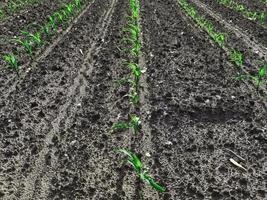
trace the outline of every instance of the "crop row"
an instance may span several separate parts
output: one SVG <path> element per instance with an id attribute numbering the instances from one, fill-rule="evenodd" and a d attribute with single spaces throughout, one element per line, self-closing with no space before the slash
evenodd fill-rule
<path id="1" fill-rule="evenodd" d="M 4 7 L 0 7 L 0 20 L 2 20 L 8 16 L 22 10 L 23 9 L 29 6 L 31 6 L 35 4 L 37 4 L 41 2 L 41 0 L 10 0 L 12 1 L 7 1 L 7 2 Z"/>
<path id="2" fill-rule="evenodd" d="M 15 52 L 11 52 L 4 55 L 2 57 L 9 67 L 15 71 L 19 75 L 20 66 L 20 62 L 18 59 L 20 53 L 26 53 L 32 60 L 34 53 L 49 41 L 55 32 L 56 33 L 60 27 L 64 27 L 71 19 L 75 14 L 81 10 L 81 0 L 74 0 L 69 3 L 64 5 L 61 9 L 55 12 L 49 16 L 47 21 L 44 25 L 40 26 L 39 30 L 33 33 L 25 31 L 20 31 L 21 35 L 11 39 L 11 42 L 14 42 L 18 47 Z"/>
<path id="3" fill-rule="evenodd" d="M 245 59 L 244 55 L 238 50 L 232 48 L 227 45 L 226 40 L 227 42 L 226 34 L 221 32 L 216 31 L 213 24 L 202 16 L 198 14 L 197 10 L 191 5 L 189 4 L 187 0 L 178 0 L 179 5 L 182 7 L 186 14 L 192 18 L 197 24 L 200 28 L 206 31 L 209 35 L 221 48 L 226 49 L 227 49 L 228 53 L 229 59 L 234 65 L 238 67 L 245 73 L 235 78 L 238 80 L 252 80 L 255 84 L 257 88 L 257 90 L 259 89 L 260 85 L 265 84 L 267 83 L 267 64 L 262 63 L 259 68 L 257 74 L 250 74 L 246 71 L 244 67 Z"/>
<path id="4" fill-rule="evenodd" d="M 244 5 L 240 3 L 233 0 L 217 0 L 219 4 L 223 5 L 241 14 L 246 18 L 250 20 L 259 22 L 260 24 L 264 24 L 264 23 L 266 20 L 267 15 L 265 11 L 253 11 L 248 8 Z"/>
<path id="5" fill-rule="evenodd" d="M 129 76 L 118 81 L 120 85 L 124 84 L 128 84 L 130 86 L 129 93 L 124 97 L 129 97 L 129 99 L 134 108 L 137 108 L 140 103 L 140 79 L 144 71 L 142 71 L 139 65 L 139 59 L 141 52 L 141 40 L 140 36 L 141 32 L 140 22 L 140 4 L 139 0 L 130 0 L 130 6 L 131 14 L 128 18 L 127 27 L 122 30 L 124 36 L 122 40 L 126 47 L 125 49 L 120 50 L 128 53 L 128 59 L 124 64 L 130 71 Z M 158 191 L 163 192 L 165 191 L 165 188 L 155 181 L 148 173 L 144 168 L 142 163 L 138 156 L 130 150 L 124 149 L 119 149 L 115 151 L 125 154 L 127 157 L 127 163 L 131 165 L 138 176 L 142 180 L 146 182 Z M 141 130 L 141 122 L 140 117 L 136 114 L 129 114 L 129 122 L 117 122 L 113 124 L 112 129 L 113 131 L 119 129 L 132 129 L 135 134 L 139 133 Z"/>

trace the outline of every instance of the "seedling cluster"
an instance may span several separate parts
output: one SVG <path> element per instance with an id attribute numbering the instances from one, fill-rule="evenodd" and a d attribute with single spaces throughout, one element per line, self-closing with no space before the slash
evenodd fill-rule
<path id="1" fill-rule="evenodd" d="M 195 8 L 186 0 L 178 0 L 179 5 L 184 9 L 185 13 L 193 19 L 201 28 L 207 32 L 210 36 L 221 48 L 228 49 L 229 53 L 229 60 L 236 66 L 242 69 L 243 66 L 245 62 L 245 58 L 243 54 L 238 50 L 237 49 L 233 49 L 227 45 L 226 40 L 227 42 L 226 35 L 226 34 L 219 32 L 216 31 L 212 23 L 206 19 L 202 16 L 200 16 Z M 243 75 L 238 78 L 238 80 L 245 79 L 254 79 L 257 86 L 257 88 L 263 83 L 266 81 L 262 81 L 262 78 L 258 76 L 252 77 L 254 76 L 248 75 Z M 231 0 L 226 0 L 222 2 L 234 2 Z M 261 69 L 265 68 L 263 64 L 263 68 L 261 68 Z M 263 73 L 262 71 L 261 74 Z"/>
<path id="2" fill-rule="evenodd" d="M 73 0 L 73 1 L 69 3 L 64 5 L 61 9 L 49 16 L 47 21 L 44 25 L 40 27 L 39 31 L 37 31 L 33 33 L 26 31 L 20 31 L 21 35 L 12 40 L 22 48 L 24 52 L 30 56 L 31 59 L 34 53 L 35 54 L 38 48 L 40 48 L 45 44 L 45 40 L 49 40 L 51 37 L 59 28 L 64 26 L 64 24 L 68 22 L 74 14 L 75 12 L 80 11 L 81 7 L 81 0 Z M 12 57 L 12 61 L 16 60 L 16 67 L 10 67 L 13 69 L 18 73 L 19 71 L 18 59 L 14 52 L 10 54 L 7 54 L 3 56 L 4 61 L 6 61 L 9 66 L 13 66 L 15 65 L 10 63 L 10 59 L 6 58 Z M 20 52 L 18 48 L 16 53 L 18 54 Z"/>

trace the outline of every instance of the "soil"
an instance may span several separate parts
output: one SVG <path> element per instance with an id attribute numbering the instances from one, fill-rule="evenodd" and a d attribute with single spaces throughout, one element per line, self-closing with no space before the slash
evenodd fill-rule
<path id="1" fill-rule="evenodd" d="M 11 82 L 0 76 L 0 162 L 0 199 L 7 200 L 64 200 L 82 200 L 86 199 L 99 200 L 112 199 L 139 200 L 143 199 L 152 200 L 206 199 L 219 200 L 262 200 L 267 198 L 266 143 L 267 120 L 266 102 L 258 96 L 254 87 L 247 83 L 231 78 L 239 71 L 228 62 L 226 53 L 213 42 L 187 18 L 175 0 L 141 1 L 142 54 L 139 60 L 140 66 L 146 70 L 141 81 L 141 105 L 135 110 L 125 95 L 129 90 L 128 86 L 118 87 L 116 81 L 126 76 L 129 71 L 122 66 L 128 54 L 120 51 L 123 27 L 127 25 L 128 1 L 122 0 L 93 0 L 71 25 L 69 30 L 55 41 L 44 54 L 30 65 L 31 70 Z M 128 148 L 139 155 L 152 176 L 168 189 L 165 193 L 158 193 L 137 177 L 132 168 L 121 162 L 123 157 L 113 150 L 118 148 Z M 135 134 L 130 130 L 111 132 L 110 128 L 114 122 L 127 119 L 128 114 L 133 112 L 139 114 L 142 122 L 142 133 Z M 228 159 L 232 158 L 245 167 L 245 171 L 232 164 Z"/>

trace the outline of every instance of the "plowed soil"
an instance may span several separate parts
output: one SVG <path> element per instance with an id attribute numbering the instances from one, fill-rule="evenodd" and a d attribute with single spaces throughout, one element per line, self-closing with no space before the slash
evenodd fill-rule
<path id="1" fill-rule="evenodd" d="M 139 61 L 141 67 L 145 70 L 141 82 L 141 103 L 136 112 L 141 116 L 142 126 L 141 133 L 135 134 L 131 131 L 126 130 L 111 132 L 110 128 L 114 122 L 127 118 L 132 108 L 125 96 L 128 90 L 127 86 L 118 88 L 116 81 L 124 77 L 128 71 L 122 66 L 128 54 L 119 50 L 123 35 L 122 30 L 127 24 L 127 16 L 129 12 L 129 2 L 124 0 L 92 0 L 70 25 L 70 29 L 50 45 L 40 57 L 26 66 L 32 68 L 28 73 L 22 72 L 20 77 L 5 69 L 0 76 L 0 200 L 103 200 L 107 199 L 118 200 L 202 200 L 267 200 L 267 159 L 267 124 L 267 112 L 266 101 L 258 96 L 254 86 L 248 82 L 238 81 L 232 78 L 240 72 L 227 61 L 227 54 L 207 37 L 206 33 L 197 28 L 181 9 L 176 0 L 167 0 L 141 1 L 142 54 Z M 117 148 L 128 148 L 139 155 L 152 176 L 168 189 L 165 193 L 158 193 L 137 177 L 132 168 L 122 163 L 122 157 L 113 150 Z M 254 32 L 256 27 L 262 33 L 267 31 L 257 25 L 250 27 L 244 26 L 244 35 L 248 28 L 261 44 L 266 48 L 266 35 L 259 36 Z M 231 163 L 228 159 L 233 159 L 246 169 L 246 171 Z M 7 67 L 2 63 L 1 68 Z M 8 73 L 12 79 L 8 80 Z"/>

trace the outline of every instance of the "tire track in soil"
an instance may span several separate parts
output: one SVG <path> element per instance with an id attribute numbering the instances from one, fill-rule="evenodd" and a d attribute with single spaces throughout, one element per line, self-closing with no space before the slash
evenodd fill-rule
<path id="1" fill-rule="evenodd" d="M 168 200 L 177 199 L 264 199 L 266 195 L 266 185 L 264 185 L 264 167 L 266 151 L 263 146 L 266 140 L 266 111 L 261 100 L 253 97 L 248 89 L 241 84 L 233 81 L 230 77 L 236 70 L 230 67 L 225 60 L 225 53 L 218 47 L 209 45 L 209 41 L 202 32 L 192 31 L 191 24 L 182 18 L 183 12 L 179 8 L 176 1 L 168 0 L 160 0 L 152 2 L 144 2 L 144 40 L 146 45 L 144 54 L 147 65 L 147 82 L 149 87 L 151 111 L 150 126 L 153 133 L 152 137 L 153 147 L 155 151 L 153 169 L 167 187 L 169 191 L 160 195 L 160 199 Z M 234 156 L 224 152 L 227 147 L 246 159 L 244 165 L 249 172 L 243 173 L 229 163 L 229 158 Z"/>
<path id="2" fill-rule="evenodd" d="M 256 41 L 251 40 L 252 36 L 247 34 L 237 26 L 233 24 L 231 24 L 224 20 L 222 16 L 218 13 L 216 13 L 204 4 L 198 0 L 192 0 L 193 3 L 204 10 L 204 11 L 218 21 L 220 24 L 231 32 L 234 32 L 237 38 L 242 38 L 242 39 L 247 46 L 248 47 L 253 50 L 253 52 L 259 55 L 260 57 L 265 59 L 266 62 L 267 60 L 267 47 L 266 47 L 259 42 L 255 37 L 254 40 Z"/>
<path id="3" fill-rule="evenodd" d="M 60 132 L 60 126 L 63 120 L 66 120 L 65 125 L 65 131 L 67 125 L 70 126 L 70 121 L 73 116 L 67 111 L 73 106 L 70 113 L 74 113 L 85 94 L 85 84 L 87 83 L 85 77 L 90 77 L 93 69 L 92 53 L 97 54 L 102 46 L 96 46 L 99 40 L 103 41 L 106 36 L 108 26 L 110 25 L 111 16 L 113 13 L 115 4 L 117 3 L 117 0 L 112 0 L 110 7 L 103 15 L 98 23 L 101 26 L 95 29 L 99 29 L 99 34 L 95 36 L 95 40 L 87 51 L 87 53 L 78 74 L 74 80 L 74 84 L 70 87 L 66 98 L 68 101 L 59 108 L 59 114 L 51 123 L 53 128 L 47 135 L 45 139 L 45 145 L 43 149 L 39 154 L 39 157 L 35 165 L 36 167 L 30 175 L 24 181 L 26 186 L 31 187 L 24 190 L 35 193 L 39 199 L 47 199 L 49 188 L 49 184 L 51 179 L 54 175 L 56 167 L 58 160 L 55 156 L 55 151 L 50 152 L 49 144 L 51 144 L 54 136 Z M 46 155 L 49 153 L 51 156 L 52 167 L 45 172 Z M 40 191 L 33 189 L 37 179 L 39 178 L 41 173 L 41 178 L 41 185 L 44 186 L 39 188 Z M 35 197 L 27 192 L 22 195 L 21 199 L 27 199 L 32 196 L 32 198 Z M 51 50 L 50 48 L 47 52 L 48 55 Z M 87 12 L 85 11 L 81 14 L 83 15 Z"/>
<path id="4" fill-rule="evenodd" d="M 2 167 L 8 169 L 1 172 L 3 173 L 2 180 L 6 186 L 3 190 L 6 199 L 11 199 L 21 195 L 21 189 L 25 186 L 23 182 L 24 177 L 26 177 L 27 172 L 32 170 L 30 162 L 34 163 L 35 155 L 29 155 L 31 151 L 36 153 L 40 144 L 44 142 L 45 135 L 51 125 L 49 120 L 53 121 L 53 116 L 57 114 L 54 106 L 52 105 L 56 98 L 63 96 L 65 91 L 67 91 L 66 82 L 68 78 L 71 82 L 71 77 L 75 75 L 78 68 L 74 68 L 73 65 L 74 63 L 67 59 L 71 55 L 66 55 L 65 51 L 59 48 L 68 48 L 66 52 L 76 56 L 72 61 L 79 65 L 80 52 L 73 44 L 80 44 L 80 48 L 85 52 L 93 41 L 99 39 L 94 37 L 94 33 L 100 30 L 92 29 L 90 27 L 91 25 L 96 23 L 99 14 L 95 12 L 93 14 L 88 11 L 89 13 L 80 20 L 80 23 L 75 25 L 72 32 L 63 39 L 49 55 L 46 61 L 40 61 L 42 66 L 36 70 L 36 74 L 30 73 L 28 79 L 24 80 L 17 92 L 12 94 L 9 102 L 2 108 L 1 118 L 1 129 L 4 135 L 0 135 L 2 139 L 0 145 L 5 154 L 10 148 L 14 148 L 14 154 L 7 160 L 2 153 L 0 158 L 4 161 Z M 40 87 L 37 96 L 43 98 L 42 96 L 51 90 L 54 90 L 54 95 L 46 95 L 46 100 L 41 100 L 44 102 L 38 102 L 38 97 L 33 110 L 29 105 L 35 97 L 36 87 Z M 99 12 L 104 9 L 108 5 L 108 1 L 104 2 L 97 1 L 90 10 Z M 31 132 L 34 135 L 30 136 L 33 140 L 29 146 L 26 141 L 21 148 L 20 140 L 25 140 Z M 18 119 L 12 119 L 16 116 L 20 115 L 21 112 L 26 112 L 27 114 L 25 118 L 25 113 L 22 113 L 25 119 L 22 125 Z M 57 63 L 58 61 L 57 57 L 65 63 L 64 66 L 67 71 L 61 70 L 62 63 Z M 45 104 L 47 108 L 43 111 L 42 105 L 36 110 L 36 103 L 38 106 L 38 103 Z M 34 114 L 39 110 L 42 115 L 33 121 L 31 118 L 38 116 Z M 18 134 L 15 132 L 19 133 L 19 139 L 17 139 L 17 135 L 13 139 L 7 135 L 11 135 Z M 48 65 L 51 73 L 49 79 L 46 70 Z M 83 36 L 78 36 L 80 29 L 84 31 Z M 38 77 L 38 84 L 33 80 L 34 75 Z M 45 157 L 45 162 L 49 161 L 49 153 Z M 55 79 L 55 83 L 50 84 L 51 79 Z M 15 125 L 10 130 L 10 123 Z M 72 72 L 66 69 L 73 67 Z M 19 126 L 23 126 L 19 128 L 19 132 L 15 129 Z M 40 161 L 36 160 L 37 165 L 40 165 Z M 14 160 L 17 166 L 14 170 Z M 51 139 L 47 135 L 47 142 Z M 8 141 L 9 146 L 5 146 L 7 141 Z M 44 144 L 51 147 L 51 143 L 49 144 Z M 17 150 L 23 148 L 25 151 Z M 10 122 L 5 121 L 9 118 Z M 25 167 L 28 168 L 25 173 Z M 58 104 L 62 103 L 61 99 Z M 15 182 L 11 180 L 18 180 Z M 70 72 L 73 74 L 67 74 Z M 11 187 L 7 185 L 13 185 Z M 49 84 L 46 83 L 47 80 Z M 16 191 L 14 195 L 14 190 Z"/>
<path id="5" fill-rule="evenodd" d="M 63 159 L 58 167 L 57 174 L 53 179 L 53 193 L 49 198 L 74 198 L 85 199 L 89 197 L 92 199 L 117 199 L 123 197 L 126 199 L 132 199 L 131 194 L 128 189 L 133 187 L 127 183 L 129 175 L 128 170 L 116 165 L 116 161 L 119 157 L 112 151 L 116 148 L 129 145 L 129 133 L 122 133 L 112 134 L 107 130 L 111 127 L 114 117 L 109 116 L 115 116 L 122 111 L 114 105 L 117 100 L 116 87 L 111 83 L 120 78 L 122 58 L 116 46 L 120 43 L 121 37 L 120 32 L 125 24 L 126 17 L 124 15 L 128 9 L 128 2 L 123 0 L 119 0 L 115 8 L 110 27 L 111 31 L 108 35 L 102 48 L 97 54 L 96 62 L 93 63 L 94 67 L 93 76 L 87 79 L 88 83 L 85 90 L 86 94 L 82 101 L 83 109 L 78 109 L 74 114 L 72 124 L 76 125 L 68 128 L 61 141 L 62 144 L 68 144 L 75 141 L 75 145 L 66 145 L 61 150 L 62 155 L 65 151 L 71 158 L 64 163 Z M 74 193 L 69 194 L 70 188 Z"/>

